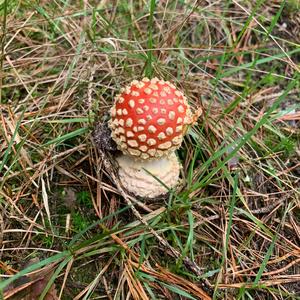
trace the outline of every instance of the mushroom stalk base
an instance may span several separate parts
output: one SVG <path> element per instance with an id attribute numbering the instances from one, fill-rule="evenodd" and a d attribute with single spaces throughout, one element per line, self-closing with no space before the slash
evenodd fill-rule
<path id="1" fill-rule="evenodd" d="M 179 180 L 179 175 L 181 166 L 174 152 L 168 156 L 157 159 L 153 159 L 148 161 L 136 159 L 126 155 L 122 155 L 116 158 L 119 165 L 119 171 L 118 171 L 121 183 L 127 191 L 137 196 L 149 198 L 154 198 L 168 193 L 169 189 L 175 187 Z"/>

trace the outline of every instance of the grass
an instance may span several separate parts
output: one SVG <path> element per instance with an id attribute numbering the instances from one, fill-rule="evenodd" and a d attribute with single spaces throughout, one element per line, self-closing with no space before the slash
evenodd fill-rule
<path id="1" fill-rule="evenodd" d="M 50 295 L 55 299 L 225 299 L 300 299 L 299 188 L 299 170 L 300 8 L 297 1 L 162 1 L 49 1 L 4 1 L 0 2 L 1 27 L 0 134 L 0 299 L 41 299 Z M 93 143 L 91 136 L 95 123 L 105 121 L 114 97 L 122 86 L 144 76 L 155 76 L 170 80 L 184 91 L 194 109 L 202 107 L 203 113 L 197 124 L 188 129 L 183 145 L 177 154 L 183 165 L 181 186 L 162 201 L 151 202 L 129 198 L 118 188 L 105 161 Z"/>

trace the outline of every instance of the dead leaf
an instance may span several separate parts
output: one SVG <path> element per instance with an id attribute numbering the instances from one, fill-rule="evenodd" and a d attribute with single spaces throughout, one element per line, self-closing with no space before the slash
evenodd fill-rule
<path id="1" fill-rule="evenodd" d="M 39 272 L 32 272 L 31 274 L 21 277 L 12 284 L 8 286 L 4 293 L 4 300 L 8 299 L 13 300 L 38 300 L 40 296 L 44 290 L 50 279 L 53 273 L 52 269 L 52 265 L 48 267 L 43 269 Z M 44 299 L 47 300 L 58 300 L 57 290 L 54 283 L 50 288 L 46 295 Z M 24 269 L 40 261 L 38 258 L 33 258 L 23 265 L 21 269 Z"/>

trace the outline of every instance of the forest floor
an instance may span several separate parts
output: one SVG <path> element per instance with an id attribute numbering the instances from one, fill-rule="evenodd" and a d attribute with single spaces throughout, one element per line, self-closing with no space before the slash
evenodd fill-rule
<path id="1" fill-rule="evenodd" d="M 1 0 L 0 5 L 1 29 L 0 94 L 0 299 L 197 299 L 300 299 L 300 6 L 297 0 L 270 0 L 250 1 L 242 0 L 164 1 L 144 0 L 129 1 L 57 0 Z M 92 138 L 96 122 L 106 122 L 114 97 L 122 87 L 145 76 L 155 76 L 172 82 L 183 91 L 194 109 L 202 108 L 203 113 L 196 124 L 190 127 L 177 154 L 183 166 L 181 173 L 182 184 L 165 199 L 153 202 L 126 196 L 116 185 Z"/>

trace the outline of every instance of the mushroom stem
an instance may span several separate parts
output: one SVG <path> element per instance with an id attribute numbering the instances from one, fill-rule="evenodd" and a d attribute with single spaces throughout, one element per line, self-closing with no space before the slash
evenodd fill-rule
<path id="1" fill-rule="evenodd" d="M 161 158 L 149 160 L 147 161 L 134 158 L 128 155 L 122 155 L 116 158 L 119 165 L 119 174 L 120 180 L 124 188 L 129 192 L 137 196 L 149 198 L 154 198 L 168 193 L 170 188 L 174 187 L 178 184 L 180 170 L 181 166 L 174 152 L 172 152 L 169 156 L 165 156 Z"/>

